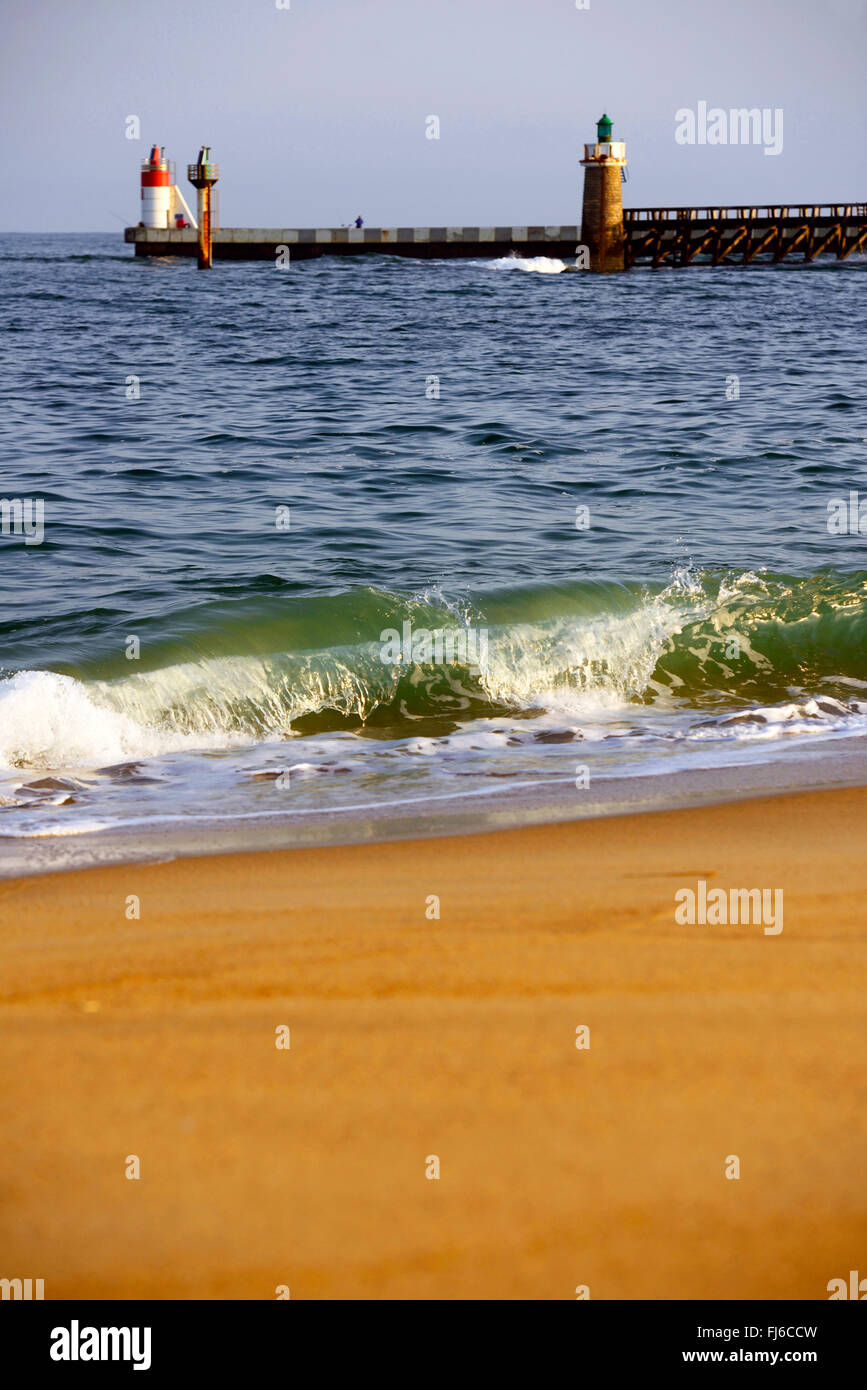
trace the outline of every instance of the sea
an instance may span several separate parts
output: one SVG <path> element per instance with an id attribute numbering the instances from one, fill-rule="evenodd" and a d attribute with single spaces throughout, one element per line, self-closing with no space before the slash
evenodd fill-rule
<path id="1" fill-rule="evenodd" d="M 419 260 L 384 255 L 216 265 L 203 274 L 192 259 L 136 259 L 118 234 L 0 236 L 0 556 L 0 874 L 7 876 L 187 854 L 443 835 L 867 781 L 867 363 L 863 349 L 867 259 L 565 274 L 561 260 Z"/>

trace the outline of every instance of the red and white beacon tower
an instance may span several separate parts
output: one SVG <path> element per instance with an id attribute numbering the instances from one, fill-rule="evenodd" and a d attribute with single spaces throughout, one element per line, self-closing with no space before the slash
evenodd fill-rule
<path id="1" fill-rule="evenodd" d="M 164 229 L 171 226 L 174 177 L 170 163 L 165 156 L 165 149 L 154 144 L 148 158 L 141 163 L 141 224 L 146 227 Z"/>
<path id="2" fill-rule="evenodd" d="M 174 161 L 167 160 L 164 147 L 153 145 L 149 157 L 141 164 L 141 212 L 140 225 L 150 228 L 182 230 L 187 227 L 197 228 L 197 224 L 176 182 Z"/>

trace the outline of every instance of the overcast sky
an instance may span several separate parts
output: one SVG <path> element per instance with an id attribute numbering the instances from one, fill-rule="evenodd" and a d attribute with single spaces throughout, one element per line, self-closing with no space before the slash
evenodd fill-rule
<path id="1" fill-rule="evenodd" d="M 295 0 L 284 10 L 273 0 L 0 0 L 0 174 L 3 190 L 0 231 L 108 231 L 139 221 L 139 162 L 152 142 L 164 144 L 180 170 L 207 140 L 220 167 L 222 226 L 340 226 L 362 213 L 370 226 L 580 223 L 581 153 L 605 108 L 630 160 L 626 206 L 867 199 L 867 3 L 863 0 L 590 0 L 586 10 L 571 0 Z M 676 110 L 707 106 L 783 108 L 783 149 L 768 157 L 760 145 L 680 145 L 674 140 Z M 139 142 L 125 138 L 126 118 L 135 115 L 142 122 Z M 426 139 L 426 117 L 439 117 L 440 139 Z"/>

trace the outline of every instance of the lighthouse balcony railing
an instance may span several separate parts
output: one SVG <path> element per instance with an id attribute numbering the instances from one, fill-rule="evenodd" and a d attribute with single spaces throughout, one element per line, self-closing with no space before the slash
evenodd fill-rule
<path id="1" fill-rule="evenodd" d="M 156 162 L 147 159 L 141 161 L 141 173 L 152 173 L 158 171 L 163 172 L 168 171 L 170 176 L 170 181 L 173 185 L 176 181 L 176 163 L 174 160 L 162 159 Z"/>
<path id="2" fill-rule="evenodd" d="M 630 222 L 699 221 L 705 222 L 734 221 L 775 221 L 783 219 L 819 220 L 867 219 L 867 204 L 863 203 L 832 205 L 792 205 L 756 206 L 624 209 L 624 220 Z"/>
<path id="3" fill-rule="evenodd" d="M 625 160 L 625 142 L 598 142 L 591 144 L 584 144 L 584 161 L 595 161 L 609 158 L 621 160 Z"/>
<path id="4" fill-rule="evenodd" d="M 215 163 L 198 164 L 196 163 L 187 165 L 187 176 L 190 183 L 199 178 L 218 180 L 219 176 L 219 165 Z"/>

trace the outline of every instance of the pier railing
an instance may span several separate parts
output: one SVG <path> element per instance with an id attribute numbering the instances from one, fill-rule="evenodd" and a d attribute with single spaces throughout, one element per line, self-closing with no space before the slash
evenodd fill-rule
<path id="1" fill-rule="evenodd" d="M 716 222 L 725 221 L 796 219 L 836 221 L 845 218 L 864 218 L 867 214 L 867 203 L 845 204 L 741 206 L 726 207 L 646 208 L 624 209 L 624 221 L 629 222 L 706 221 Z"/>

